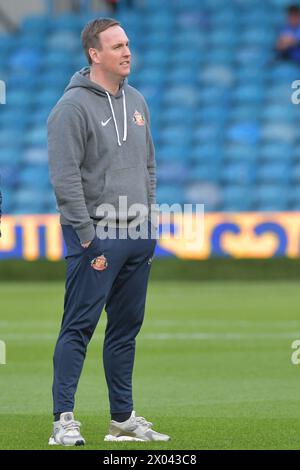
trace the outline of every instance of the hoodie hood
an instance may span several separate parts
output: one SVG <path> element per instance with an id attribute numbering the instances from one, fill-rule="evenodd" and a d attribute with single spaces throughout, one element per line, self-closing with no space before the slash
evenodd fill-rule
<path id="1" fill-rule="evenodd" d="M 111 97 L 115 99 L 123 98 L 123 109 L 124 127 L 123 142 L 126 142 L 127 138 L 127 117 L 126 100 L 125 91 L 127 87 L 127 79 L 123 79 L 120 83 L 119 89 L 116 95 L 113 95 L 102 87 L 96 83 L 90 80 L 89 76 L 90 72 L 90 67 L 88 66 L 83 68 L 79 71 L 74 74 L 71 79 L 68 85 L 64 91 L 65 93 L 75 88 L 85 88 L 98 95 L 107 98 L 109 103 L 116 132 L 117 140 L 119 146 L 122 146 L 120 139 L 119 131 L 112 102 Z"/>
<path id="2" fill-rule="evenodd" d="M 90 68 L 91 67 L 87 66 L 78 71 L 72 76 L 70 81 L 66 88 L 65 87 L 64 93 L 74 88 L 82 87 L 88 89 L 96 94 L 104 96 L 108 93 L 105 89 L 96 83 L 90 80 L 89 76 L 90 72 Z M 116 95 L 110 95 L 116 98 L 120 98 L 122 95 L 122 90 L 126 88 L 127 84 L 127 79 L 123 79 L 120 84 L 119 90 Z"/>

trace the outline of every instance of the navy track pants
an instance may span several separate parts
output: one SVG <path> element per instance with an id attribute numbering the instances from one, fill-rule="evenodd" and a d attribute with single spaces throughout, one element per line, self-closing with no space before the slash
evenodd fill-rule
<path id="1" fill-rule="evenodd" d="M 75 231 L 70 225 L 62 225 L 63 234 L 67 249 L 66 259 L 67 269 L 63 319 L 53 358 L 54 368 L 53 394 L 54 414 L 74 410 L 74 398 L 86 354 L 86 350 L 104 307 L 107 314 L 107 323 L 103 351 L 103 360 L 109 395 L 111 413 L 131 412 L 133 408 L 132 389 L 132 377 L 135 353 L 135 339 L 143 323 L 147 287 L 152 258 L 156 243 L 155 239 L 121 239 L 118 232 L 117 239 L 94 239 L 88 248 L 83 248 Z M 91 262 L 102 255 L 106 258 L 107 266 L 104 270 L 95 270 Z"/>

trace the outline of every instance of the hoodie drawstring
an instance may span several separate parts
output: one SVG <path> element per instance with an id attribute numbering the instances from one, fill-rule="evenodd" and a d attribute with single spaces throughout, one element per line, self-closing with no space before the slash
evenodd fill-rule
<path id="1" fill-rule="evenodd" d="M 124 121 L 124 130 L 123 141 L 126 141 L 127 139 L 127 113 L 126 104 L 125 93 L 123 89 L 122 91 L 123 99 L 123 103 Z"/>
<path id="2" fill-rule="evenodd" d="M 124 90 L 122 90 L 123 99 L 123 103 L 124 123 L 124 130 L 123 141 L 125 142 L 127 139 L 127 118 L 126 103 L 125 94 Z M 119 146 L 121 146 L 122 145 L 120 141 L 119 132 L 115 115 L 111 99 L 110 94 L 106 91 L 111 110 L 114 123 L 117 136 L 117 141 Z"/>

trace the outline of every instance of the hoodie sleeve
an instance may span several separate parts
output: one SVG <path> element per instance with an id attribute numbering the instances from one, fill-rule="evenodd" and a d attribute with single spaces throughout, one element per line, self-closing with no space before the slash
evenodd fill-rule
<path id="1" fill-rule="evenodd" d="M 147 150 L 147 166 L 149 174 L 150 182 L 150 195 L 149 199 L 150 204 L 156 204 L 156 169 L 155 152 L 150 126 L 150 115 L 148 107 L 145 101 L 144 103 L 145 105 L 146 124 L 146 128 Z"/>
<path id="2" fill-rule="evenodd" d="M 148 107 L 144 100 L 146 120 L 146 128 L 147 150 L 147 167 L 149 175 L 150 185 L 149 203 L 150 217 L 152 223 L 157 227 L 159 218 L 159 213 L 158 208 L 156 205 L 156 169 L 155 150 L 152 137 L 150 123 L 150 115 Z"/>
<path id="3" fill-rule="evenodd" d="M 85 120 L 79 108 L 72 104 L 68 103 L 64 103 L 56 106 L 50 115 L 48 121 L 48 148 L 50 179 L 54 189 L 58 207 L 60 213 L 74 228 L 79 238 L 81 243 L 92 240 L 95 236 L 95 230 L 87 209 L 84 196 L 81 178 L 80 166 L 84 158 L 87 135 Z"/>

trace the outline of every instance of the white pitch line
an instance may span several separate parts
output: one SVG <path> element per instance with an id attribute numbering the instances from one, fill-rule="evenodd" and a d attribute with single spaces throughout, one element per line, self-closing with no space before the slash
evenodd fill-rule
<path id="1" fill-rule="evenodd" d="M 163 333 L 145 334 L 140 336 L 144 339 L 153 340 L 229 340 L 258 339 L 263 339 L 261 340 L 270 339 L 299 338 L 300 340 L 300 331 L 298 335 L 294 332 L 292 333 L 227 333 Z"/>
<path id="2" fill-rule="evenodd" d="M 146 333 L 142 334 L 138 337 L 138 341 L 148 340 L 155 341 L 163 341 L 178 340 L 182 341 L 197 340 L 199 341 L 204 340 L 221 340 L 229 341 L 252 340 L 272 340 L 295 339 L 300 339 L 300 333 L 295 332 L 275 333 L 236 333 L 232 332 L 224 333 L 159 333 Z M 18 341 L 22 343 L 32 341 L 36 342 L 45 341 L 55 341 L 58 335 L 56 334 L 41 333 L 33 334 L 29 334 L 25 333 L 10 333 L 2 334 L 1 339 L 7 342 L 12 341 Z M 103 339 L 104 335 L 95 335 L 94 339 L 99 340 Z"/>
<path id="3" fill-rule="evenodd" d="M 153 320 L 149 315 L 145 321 L 145 326 L 147 323 L 147 327 L 161 328 L 166 327 L 164 328 L 180 327 L 183 329 L 187 327 L 198 327 L 198 329 L 203 329 L 200 327 L 212 327 L 218 329 L 218 327 L 254 328 L 264 328 L 268 329 L 271 325 L 272 328 L 287 328 L 300 329 L 300 321 L 295 320 L 279 321 L 269 321 L 271 322 L 255 320 L 254 321 L 242 320 L 236 320 L 238 321 L 216 319 L 212 320 L 201 319 L 197 320 Z M 28 329 L 37 328 L 59 329 L 61 320 L 60 319 L 56 321 L 27 321 L 23 323 L 19 321 L 14 321 L 4 320 L 0 321 L 0 331 L 5 328 L 10 329 Z M 100 318 L 100 325 L 105 324 L 106 318 Z"/>

